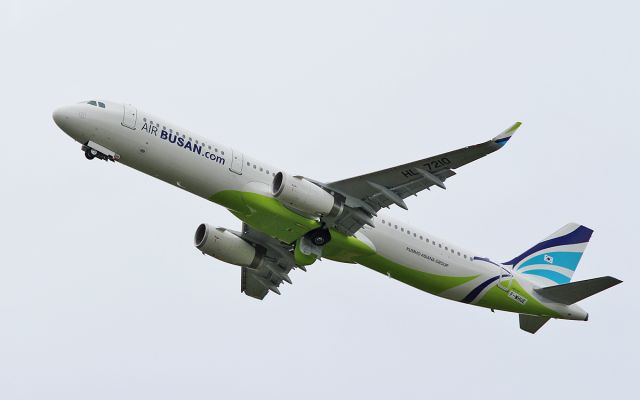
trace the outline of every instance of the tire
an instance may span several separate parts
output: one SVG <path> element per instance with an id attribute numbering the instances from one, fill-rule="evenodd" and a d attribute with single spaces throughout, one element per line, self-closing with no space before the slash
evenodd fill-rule
<path id="1" fill-rule="evenodd" d="M 319 228 L 312 231 L 307 234 L 307 238 L 316 246 L 323 246 L 327 244 L 331 240 L 331 236 L 328 229 L 324 228 Z"/>
<path id="2" fill-rule="evenodd" d="M 93 160 L 95 157 L 95 155 L 91 153 L 91 152 L 90 148 L 89 150 L 85 151 L 85 157 L 89 160 Z"/>

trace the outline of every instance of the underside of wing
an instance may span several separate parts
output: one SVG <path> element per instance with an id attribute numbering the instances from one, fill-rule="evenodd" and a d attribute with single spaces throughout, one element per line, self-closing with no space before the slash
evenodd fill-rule
<path id="1" fill-rule="evenodd" d="M 292 283 L 288 273 L 295 268 L 305 269 L 297 266 L 294 259 L 292 246 L 283 243 L 259 231 L 252 228 L 248 224 L 243 224 L 243 231 L 237 235 L 261 250 L 261 260 L 252 267 L 242 267 L 241 280 L 241 292 L 251 297 L 262 300 L 270 291 L 280 295 L 279 287 L 283 282 Z"/>

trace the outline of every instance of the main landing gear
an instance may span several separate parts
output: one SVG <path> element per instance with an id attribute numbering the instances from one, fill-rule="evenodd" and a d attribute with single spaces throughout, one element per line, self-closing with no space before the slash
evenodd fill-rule
<path id="1" fill-rule="evenodd" d="M 298 250 L 303 258 L 298 264 L 302 263 L 305 265 L 310 265 L 316 259 L 321 259 L 323 248 L 331 239 L 330 230 L 323 226 L 307 233 L 297 242 L 296 253 Z M 310 255 L 312 258 L 308 259 Z"/>
<path id="2" fill-rule="evenodd" d="M 322 227 L 313 230 L 307 233 L 304 237 L 309 240 L 316 246 L 320 247 L 325 245 L 331 240 L 331 236 L 329 231 L 326 227 Z"/>

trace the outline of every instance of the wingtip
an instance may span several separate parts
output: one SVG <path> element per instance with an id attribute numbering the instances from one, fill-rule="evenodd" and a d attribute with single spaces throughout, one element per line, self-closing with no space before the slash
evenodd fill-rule
<path id="1" fill-rule="evenodd" d="M 493 140 L 496 144 L 503 145 L 507 142 L 518 129 L 522 124 L 522 122 L 517 121 L 519 122 L 516 122 L 497 136 L 493 138 Z"/>

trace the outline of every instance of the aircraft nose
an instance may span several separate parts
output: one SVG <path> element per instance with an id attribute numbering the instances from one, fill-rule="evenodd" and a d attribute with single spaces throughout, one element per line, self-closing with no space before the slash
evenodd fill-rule
<path id="1" fill-rule="evenodd" d="M 68 125 L 71 114 L 69 111 L 69 107 L 63 106 L 65 107 L 60 107 L 54 110 L 52 116 L 54 121 L 58 127 L 64 131 L 66 126 Z"/>

